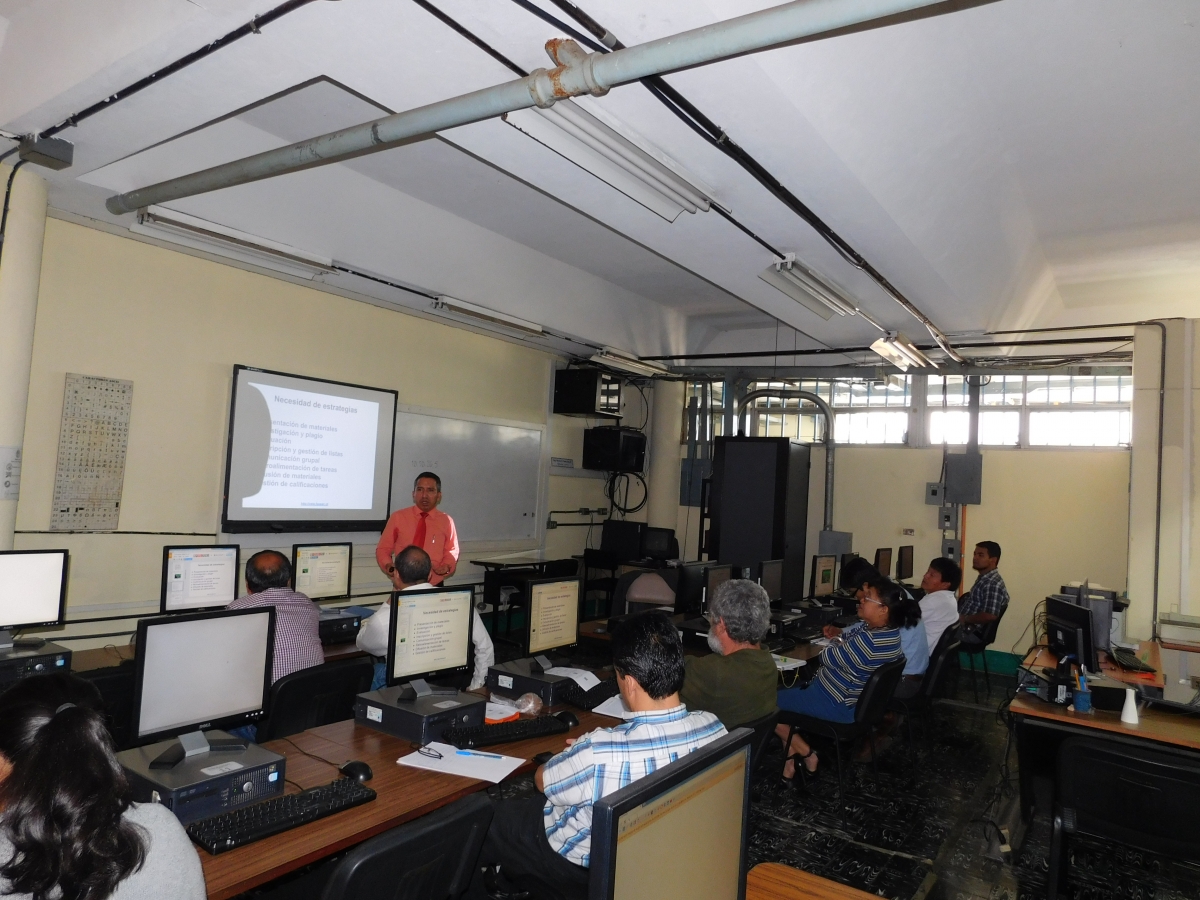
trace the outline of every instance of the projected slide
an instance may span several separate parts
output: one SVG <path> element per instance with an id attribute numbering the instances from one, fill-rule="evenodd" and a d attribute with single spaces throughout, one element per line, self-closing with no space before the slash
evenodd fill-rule
<path id="1" fill-rule="evenodd" d="M 235 366 L 225 500 L 224 521 L 227 531 L 337 529 L 365 530 L 381 526 L 387 517 L 396 392 L 258 370 Z"/>

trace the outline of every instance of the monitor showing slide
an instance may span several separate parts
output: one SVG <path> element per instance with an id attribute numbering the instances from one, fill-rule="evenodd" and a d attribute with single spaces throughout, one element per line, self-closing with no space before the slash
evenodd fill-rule
<path id="1" fill-rule="evenodd" d="M 397 392 L 236 366 L 233 379 L 222 525 L 225 532 L 381 530 L 388 517 Z"/>
<path id="2" fill-rule="evenodd" d="M 388 686 L 419 677 L 436 677 L 466 670 L 469 661 L 473 606 L 473 589 L 462 589 L 402 591 L 394 595 L 388 658 Z"/>
<path id="3" fill-rule="evenodd" d="M 529 581 L 529 622 L 526 654 L 531 656 L 574 645 L 578 642 L 578 628 L 580 583 L 579 579 L 535 581 Z"/>
<path id="4" fill-rule="evenodd" d="M 221 608 L 232 602 L 237 596 L 240 547 L 236 545 L 214 546 L 168 546 L 163 548 L 161 607 L 163 613 Z"/>
<path id="5" fill-rule="evenodd" d="M 293 544 L 292 567 L 295 590 L 313 599 L 349 597 L 352 556 L 352 542 L 324 544 Z"/>

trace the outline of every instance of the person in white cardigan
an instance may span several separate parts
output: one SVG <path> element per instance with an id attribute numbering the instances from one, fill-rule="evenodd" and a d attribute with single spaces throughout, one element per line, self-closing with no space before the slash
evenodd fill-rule
<path id="1" fill-rule="evenodd" d="M 435 586 L 429 583 L 431 564 L 429 555 L 419 547 L 410 545 L 394 555 L 390 577 L 397 592 L 428 590 Z M 386 603 L 364 621 L 356 641 L 358 648 L 375 657 L 385 657 L 387 652 L 390 622 L 390 604 Z M 473 610 L 472 641 L 474 648 L 474 666 L 469 689 L 481 687 L 485 682 L 488 670 L 495 662 L 494 645 L 477 610 Z M 372 689 L 378 689 L 385 684 L 385 663 L 377 663 Z"/>
<path id="2" fill-rule="evenodd" d="M 926 631 L 929 650 L 933 652 L 944 631 L 959 620 L 959 610 L 955 592 L 961 583 L 962 569 L 951 559 L 939 557 L 932 560 L 920 586 L 926 592 L 919 602 Z"/>

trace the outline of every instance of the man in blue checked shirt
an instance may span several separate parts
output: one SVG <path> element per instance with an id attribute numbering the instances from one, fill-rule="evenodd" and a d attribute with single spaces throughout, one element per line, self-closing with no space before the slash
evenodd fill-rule
<path id="1" fill-rule="evenodd" d="M 480 866 L 498 867 L 508 880 L 552 896 L 586 897 L 589 873 L 592 807 L 599 800 L 727 733 L 714 714 L 702 711 L 689 712 L 679 697 L 685 674 L 683 649 L 678 632 L 665 614 L 654 610 L 626 620 L 612 635 L 615 672 L 621 696 L 633 715 L 617 727 L 598 729 L 577 739 L 567 739 L 568 747 L 537 770 L 534 781 L 545 796 L 495 802 L 494 815 L 480 858 Z M 481 876 L 472 886 L 471 897 L 487 897 Z"/>
<path id="2" fill-rule="evenodd" d="M 964 624 L 963 643 L 982 643 L 980 636 L 988 623 L 1000 619 L 1004 614 L 1010 601 L 1009 594 L 997 567 L 1001 556 L 1000 544 L 992 541 L 984 541 L 977 544 L 974 550 L 972 566 L 979 575 L 972 589 L 962 602 L 960 608 L 960 621 Z"/>

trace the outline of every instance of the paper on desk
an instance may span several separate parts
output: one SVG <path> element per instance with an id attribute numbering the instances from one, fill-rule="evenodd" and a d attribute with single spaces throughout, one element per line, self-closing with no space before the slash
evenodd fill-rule
<path id="1" fill-rule="evenodd" d="M 825 637 L 818 637 L 811 641 L 812 644 L 823 648 L 831 646 L 833 641 Z"/>
<path id="2" fill-rule="evenodd" d="M 416 751 L 397 760 L 398 764 L 431 771 L 499 783 L 524 763 L 524 759 L 494 754 L 489 751 L 462 751 L 451 745 L 439 742 L 433 742 L 426 746 L 442 754 L 440 759 L 432 758 Z"/>
<path id="3" fill-rule="evenodd" d="M 598 714 L 609 716 L 614 718 L 627 719 L 635 715 L 625 704 L 623 699 L 619 694 L 611 697 L 596 706 L 592 711 Z"/>
<path id="4" fill-rule="evenodd" d="M 571 678 L 582 690 L 586 691 L 599 684 L 600 680 L 597 676 L 587 670 L 569 667 L 557 666 L 545 670 L 545 674 Z"/>
<path id="5" fill-rule="evenodd" d="M 777 654 L 772 654 L 772 657 L 779 671 L 786 671 L 798 668 L 806 665 L 805 660 L 786 657 L 781 656 Z"/>
<path id="6" fill-rule="evenodd" d="M 485 708 L 485 721 L 489 723 L 499 723 L 516 719 L 521 715 L 515 706 L 487 701 Z"/>

